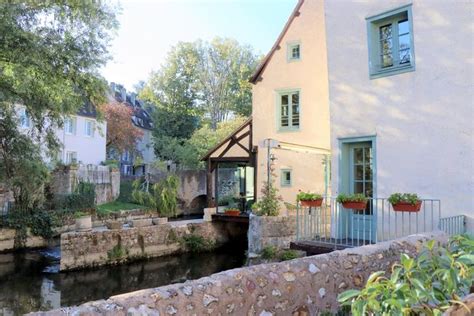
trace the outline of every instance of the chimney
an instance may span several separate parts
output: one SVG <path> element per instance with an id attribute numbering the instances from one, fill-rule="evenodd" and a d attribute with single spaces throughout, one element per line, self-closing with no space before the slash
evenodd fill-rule
<path id="1" fill-rule="evenodd" d="M 121 97 L 124 103 L 126 100 L 126 89 L 123 87 L 122 86 L 121 93 Z"/>
<path id="2" fill-rule="evenodd" d="M 134 106 L 135 108 L 135 102 L 137 94 L 135 92 L 131 92 L 130 95 L 130 101 L 133 107 Z"/>

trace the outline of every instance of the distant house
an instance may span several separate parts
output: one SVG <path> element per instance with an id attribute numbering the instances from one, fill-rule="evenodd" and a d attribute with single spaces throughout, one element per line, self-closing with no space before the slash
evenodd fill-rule
<path id="1" fill-rule="evenodd" d="M 79 109 L 76 115 L 72 115 L 65 118 L 63 129 L 59 127 L 56 131 L 56 135 L 61 143 L 61 149 L 58 155 L 58 159 L 64 163 L 68 164 L 72 163 L 91 164 L 97 165 L 104 161 L 106 157 L 106 121 L 97 121 L 97 115 L 95 107 L 91 104 L 86 104 Z M 20 123 L 20 128 L 26 130 L 32 126 L 31 120 L 25 108 L 19 105 L 18 112 Z"/>
<path id="2" fill-rule="evenodd" d="M 137 99 L 136 93 L 127 93 L 126 89 L 121 85 L 112 82 L 110 85 L 111 97 L 120 104 L 132 108 L 132 115 L 131 119 L 134 126 L 139 129 L 143 133 L 143 137 L 138 141 L 136 148 L 121 153 L 109 152 L 108 157 L 119 161 L 121 173 L 124 175 L 141 174 L 146 172 L 147 166 L 155 160 L 154 147 L 152 137 L 153 121 L 150 113 L 151 109 L 145 109 L 146 105 L 142 100 Z"/>

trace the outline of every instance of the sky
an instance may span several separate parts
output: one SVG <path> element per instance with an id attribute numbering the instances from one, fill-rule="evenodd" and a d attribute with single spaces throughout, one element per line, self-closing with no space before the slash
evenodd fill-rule
<path id="1" fill-rule="evenodd" d="M 151 72 L 158 69 L 163 63 L 170 48 L 181 41 L 193 41 L 198 39 L 209 40 L 217 36 L 233 38 L 242 44 L 247 44 L 253 47 L 258 54 L 265 54 L 270 50 L 296 4 L 298 0 L 122 0 L 118 3 L 122 9 L 118 18 L 120 26 L 110 48 L 113 59 L 101 70 L 103 76 L 110 82 L 122 83 L 128 90 L 133 90 L 134 85 L 141 80 L 147 80 Z"/>

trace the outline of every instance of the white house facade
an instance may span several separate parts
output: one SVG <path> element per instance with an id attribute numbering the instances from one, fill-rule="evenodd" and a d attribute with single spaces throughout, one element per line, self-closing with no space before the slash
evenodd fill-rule
<path id="1" fill-rule="evenodd" d="M 474 216 L 474 96 L 472 88 L 474 84 L 472 13 L 472 3 L 465 1 L 379 1 L 374 0 L 365 2 L 345 1 L 325 1 L 329 80 L 330 119 L 332 156 L 332 189 L 337 192 L 361 192 L 374 197 L 386 197 L 395 192 L 409 192 L 418 194 L 421 198 L 440 199 L 443 217 L 464 214 Z"/>

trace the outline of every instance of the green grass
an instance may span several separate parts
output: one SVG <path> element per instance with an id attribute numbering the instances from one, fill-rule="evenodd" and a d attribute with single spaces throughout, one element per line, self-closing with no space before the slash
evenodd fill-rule
<path id="1" fill-rule="evenodd" d="M 118 201 L 113 201 L 115 202 L 112 202 L 100 205 L 97 206 L 97 213 L 103 215 L 116 212 L 123 210 L 139 209 L 143 209 L 146 208 L 142 205 L 131 203 L 122 202 Z"/>

